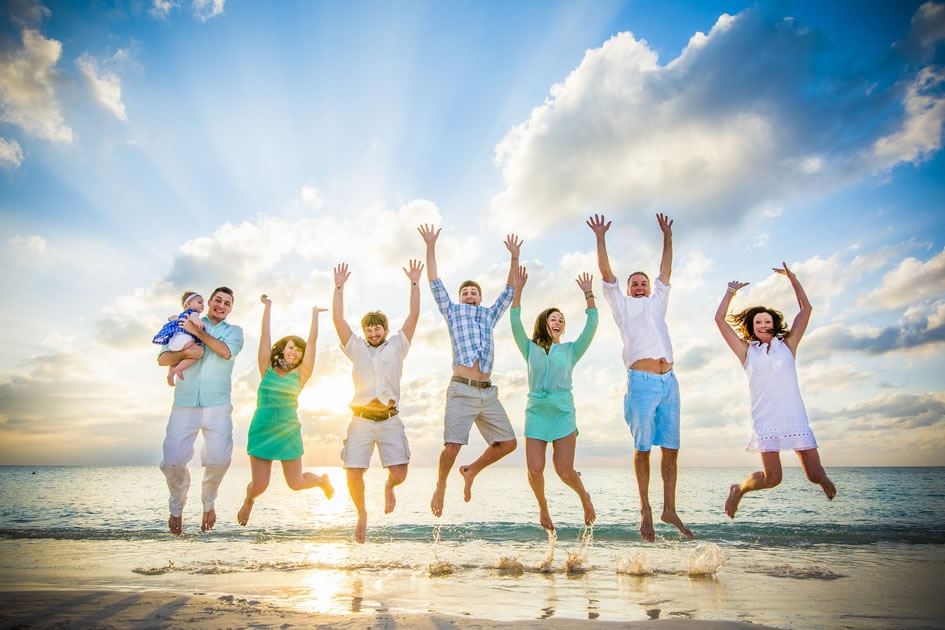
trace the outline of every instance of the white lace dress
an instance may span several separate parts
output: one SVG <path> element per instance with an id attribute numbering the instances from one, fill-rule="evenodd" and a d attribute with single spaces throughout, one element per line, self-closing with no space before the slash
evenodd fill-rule
<path id="1" fill-rule="evenodd" d="M 806 450 L 818 447 L 809 423 L 805 407 L 800 393 L 794 357 L 787 345 L 775 337 L 768 345 L 755 341 L 751 343 L 743 366 L 748 377 L 751 402 L 752 438 L 746 450 L 750 452 L 775 452 L 783 450 Z"/>

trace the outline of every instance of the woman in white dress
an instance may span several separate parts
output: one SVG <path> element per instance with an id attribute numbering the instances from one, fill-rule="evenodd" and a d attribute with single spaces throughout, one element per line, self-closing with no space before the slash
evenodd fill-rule
<path id="1" fill-rule="evenodd" d="M 727 317 L 729 305 L 736 292 L 749 283 L 730 282 L 714 318 L 723 337 L 743 366 L 748 377 L 751 402 L 752 438 L 746 450 L 761 453 L 763 470 L 751 474 L 742 483 L 731 485 L 724 510 L 733 519 L 741 499 L 747 492 L 772 488 L 780 483 L 782 475 L 780 450 L 791 449 L 796 451 L 809 481 L 821 486 L 827 498 L 833 500 L 837 489 L 827 476 L 821 464 L 815 440 L 800 393 L 795 363 L 797 348 L 809 322 L 812 307 L 798 279 L 783 262 L 783 268 L 772 269 L 790 280 L 801 308 L 789 332 L 779 311 L 761 306 L 752 307 Z"/>

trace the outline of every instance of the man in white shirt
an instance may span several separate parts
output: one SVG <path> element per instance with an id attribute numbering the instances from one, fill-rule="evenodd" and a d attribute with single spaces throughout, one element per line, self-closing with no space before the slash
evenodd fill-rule
<path id="1" fill-rule="evenodd" d="M 385 513 L 392 513 L 396 502 L 394 488 L 406 479 L 410 453 L 404 427 L 399 415 L 400 385 L 403 364 L 418 322 L 420 304 L 419 281 L 423 266 L 419 261 L 410 260 L 410 267 L 403 270 L 410 281 L 410 310 L 401 330 L 388 337 L 388 320 L 380 310 L 369 313 L 361 320 L 364 339 L 354 334 L 344 318 L 343 287 L 350 274 L 347 264 L 341 263 L 334 269 L 333 320 L 344 353 L 352 362 L 355 393 L 350 406 L 353 414 L 341 454 L 346 473 L 349 492 L 358 512 L 355 540 L 359 543 L 365 543 L 367 516 L 364 497 L 364 475 L 376 445 L 384 468 L 389 471 L 385 489 Z"/>
<path id="2" fill-rule="evenodd" d="M 603 281 L 603 292 L 621 333 L 624 346 L 622 357 L 628 372 L 628 387 L 624 402 L 624 414 L 634 440 L 634 465 L 640 498 L 641 512 L 640 535 L 645 541 L 654 542 L 655 535 L 648 493 L 650 470 L 649 457 L 652 446 L 661 446 L 661 469 L 664 491 L 664 505 L 660 520 L 677 527 L 687 538 L 695 538 L 678 516 L 675 505 L 678 450 L 680 446 L 680 409 L 678 383 L 672 370 L 673 362 L 672 348 L 665 319 L 669 296 L 672 261 L 672 220 L 660 213 L 657 217 L 663 236 L 663 249 L 659 274 L 651 292 L 649 277 L 643 272 L 633 272 L 628 279 L 626 293 L 621 290 L 611 269 L 604 236 L 612 223 L 595 214 L 586 223 L 595 232 L 599 267 Z"/>

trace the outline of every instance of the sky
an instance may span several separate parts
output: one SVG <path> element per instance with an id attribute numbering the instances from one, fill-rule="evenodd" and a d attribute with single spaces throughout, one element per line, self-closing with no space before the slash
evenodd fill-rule
<path id="1" fill-rule="evenodd" d="M 658 274 L 661 241 L 656 212 L 672 217 L 675 253 L 668 321 L 682 395 L 682 466 L 751 466 L 747 380 L 712 319 L 729 280 L 748 282 L 733 305 L 766 304 L 793 318 L 798 309 L 787 281 L 770 270 L 785 260 L 806 287 L 815 311 L 797 356 L 802 391 L 825 466 L 945 465 L 945 3 L 941 2 L 464 2 L 240 2 L 220 0 L 55 2 L 13 0 L 0 10 L 0 464 L 157 465 L 172 395 L 150 338 L 179 307 L 181 292 L 228 285 L 237 295 L 229 322 L 243 327 L 246 343 L 233 368 L 235 465 L 246 465 L 246 431 L 255 406 L 261 293 L 273 297 L 273 338 L 307 332 L 312 306 L 330 307 L 333 264 L 350 264 L 345 317 L 356 327 L 365 311 L 382 309 L 398 330 L 408 310 L 409 283 L 400 268 L 425 254 L 418 224 L 440 225 L 439 274 L 452 291 L 467 277 L 480 281 L 489 304 L 503 288 L 509 259 L 501 240 L 512 231 L 523 237 L 522 261 L 530 270 L 522 307 L 527 330 L 540 310 L 557 305 L 567 317 L 566 341 L 583 328 L 583 297 L 573 278 L 586 270 L 602 298 L 593 235 L 583 221 L 597 211 L 614 221 L 607 241 L 618 278 L 640 268 Z M 632 465 L 632 441 L 621 411 L 626 378 L 617 328 L 603 299 L 595 342 L 573 372 L 578 424 L 577 467 Z M 419 325 L 404 367 L 401 407 L 415 466 L 433 466 L 442 444 L 442 416 L 451 363 L 449 335 L 424 282 Z M 353 389 L 349 365 L 327 313 L 321 317 L 314 376 L 299 400 L 306 465 L 337 466 Z M 495 383 L 518 435 L 523 433 L 527 373 L 505 316 L 496 327 Z M 462 460 L 476 456 L 485 443 L 474 430 Z M 525 466 L 522 447 L 499 465 Z"/>

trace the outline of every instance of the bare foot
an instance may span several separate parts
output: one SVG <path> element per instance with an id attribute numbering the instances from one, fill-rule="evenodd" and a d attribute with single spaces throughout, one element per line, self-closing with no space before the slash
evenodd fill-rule
<path id="1" fill-rule="evenodd" d="M 442 515 L 444 502 L 445 490 L 445 485 L 442 486 L 437 484 L 430 504 L 431 510 L 434 516 L 439 517 Z"/>
<path id="2" fill-rule="evenodd" d="M 548 512 L 547 507 L 540 507 L 540 523 L 543 528 L 552 532 L 555 528 Z"/>
<path id="3" fill-rule="evenodd" d="M 174 387 L 175 385 L 175 372 L 172 370 L 168 371 L 167 380 L 168 385 Z"/>
<path id="4" fill-rule="evenodd" d="M 655 534 L 652 519 L 652 515 L 650 510 L 641 510 L 641 519 L 639 531 L 642 538 L 648 542 L 655 542 Z"/>
<path id="5" fill-rule="evenodd" d="M 355 541 L 360 544 L 364 544 L 366 540 L 367 513 L 363 513 L 359 514 L 355 532 Z"/>
<path id="6" fill-rule="evenodd" d="M 729 495 L 725 503 L 725 512 L 730 518 L 734 519 L 742 495 L 739 484 L 731 484 Z"/>
<path id="7" fill-rule="evenodd" d="M 585 525 L 590 526 L 596 521 L 596 512 L 592 503 L 589 493 L 585 492 L 581 502 L 584 509 L 584 515 Z"/>
<path id="8" fill-rule="evenodd" d="M 662 522 L 676 526 L 679 531 L 685 536 L 690 539 L 696 538 L 689 528 L 685 526 L 678 515 L 675 511 L 669 512 L 664 509 L 661 518 Z"/>
<path id="9" fill-rule="evenodd" d="M 837 492 L 835 485 L 828 479 L 830 478 L 825 477 L 824 481 L 821 485 L 826 496 L 828 500 L 832 500 L 836 496 Z"/>
<path id="10" fill-rule="evenodd" d="M 245 526 L 248 522 L 249 517 L 254 504 L 254 501 L 246 497 L 242 506 L 238 513 L 237 518 L 238 523 L 242 526 Z"/>
<path id="11" fill-rule="evenodd" d="M 471 502 L 471 490 L 473 482 L 475 478 L 475 473 L 472 473 L 469 466 L 460 466 L 458 469 L 460 473 L 463 477 L 465 482 L 464 487 L 464 502 Z"/>
<path id="12" fill-rule="evenodd" d="M 169 530 L 172 534 L 177 535 L 182 535 L 182 516 L 176 516 L 171 515 L 168 520 L 168 524 Z"/>
<path id="13" fill-rule="evenodd" d="M 216 517 L 215 510 L 211 509 L 210 511 L 203 512 L 203 515 L 201 527 L 201 531 L 206 532 L 210 530 L 214 527 L 216 521 Z"/>
<path id="14" fill-rule="evenodd" d="M 385 514 L 388 514 L 394 511 L 396 504 L 396 499 L 394 491 L 394 487 L 388 483 L 385 483 Z"/>
<path id="15" fill-rule="evenodd" d="M 326 499 L 330 500 L 332 498 L 334 493 L 334 489 L 327 474 L 323 474 L 320 479 L 319 488 L 320 486 L 325 495 Z"/>

